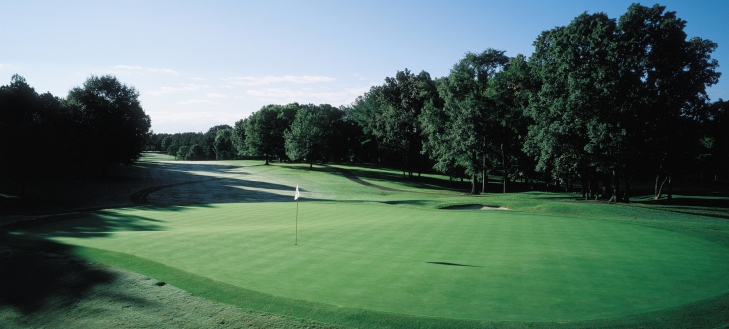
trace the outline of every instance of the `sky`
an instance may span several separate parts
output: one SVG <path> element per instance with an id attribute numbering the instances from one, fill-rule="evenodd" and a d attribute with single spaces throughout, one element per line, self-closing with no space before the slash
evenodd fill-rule
<path id="1" fill-rule="evenodd" d="M 39 93 L 49 92 L 60 97 L 66 97 L 70 89 L 81 85 L 92 75 L 114 75 L 123 83 L 136 89 L 145 112 L 151 117 L 153 131 L 157 133 L 204 132 L 216 125 L 232 125 L 268 104 L 309 103 L 315 104 L 348 105 L 375 85 L 382 85 L 385 78 L 407 69 L 415 73 L 425 70 L 434 78 L 448 75 L 450 68 L 468 52 L 480 52 L 488 48 L 504 50 L 508 56 L 533 53 L 533 42 L 542 31 L 569 24 L 578 14 L 604 12 L 611 18 L 619 18 L 633 1 L 603 0 L 428 1 L 331 0 L 207 1 L 73 1 L 0 0 L 0 85 L 8 84 L 13 74 L 20 74 Z M 724 23 L 729 13 L 729 0 L 665 0 L 659 3 L 687 22 L 686 32 L 689 38 L 696 36 L 716 42 L 718 47 L 711 57 L 718 60 L 720 73 L 729 65 L 729 29 Z M 729 74 L 724 74 L 719 83 L 709 88 L 708 93 L 712 100 L 729 99 Z M 656 2 L 644 2 L 651 7 Z"/>

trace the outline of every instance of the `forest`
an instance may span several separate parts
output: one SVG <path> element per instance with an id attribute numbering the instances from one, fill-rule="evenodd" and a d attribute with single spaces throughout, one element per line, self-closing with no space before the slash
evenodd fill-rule
<path id="1" fill-rule="evenodd" d="M 659 4 L 649 7 L 634 4 L 617 20 L 603 13 L 581 14 L 566 25 L 542 32 L 535 40 L 533 54 L 508 57 L 506 51 L 488 48 L 481 52 L 465 54 L 444 77 L 433 77 L 425 70 L 416 74 L 405 68 L 345 106 L 336 107 L 326 104 L 270 104 L 233 124 L 215 126 L 206 131 L 169 134 L 149 132 L 151 122 L 138 101 L 139 93 L 111 76 L 90 77 L 83 86 L 72 89 L 66 98 L 36 93 L 21 76 L 14 75 L 10 84 L 0 88 L 0 152 L 3 156 L 0 181 L 21 186 L 30 177 L 79 174 L 91 172 L 103 174 L 106 167 L 115 163 L 133 163 L 143 151 L 165 152 L 181 160 L 238 159 L 258 158 L 267 164 L 272 161 L 323 162 L 353 162 L 401 168 L 405 179 L 416 179 L 422 172 L 434 170 L 456 179 L 469 179 L 471 194 L 487 192 L 489 176 L 502 180 L 502 192 L 509 192 L 512 181 L 542 182 L 559 189 L 580 185 L 584 199 L 600 197 L 615 202 L 629 202 L 632 182 L 651 182 L 656 199 L 669 192 L 675 179 L 725 181 L 729 172 L 729 122 L 725 100 L 710 101 L 706 90 L 720 79 L 717 60 L 710 58 L 718 44 L 699 37 L 688 38 L 684 30 L 687 23 Z"/>

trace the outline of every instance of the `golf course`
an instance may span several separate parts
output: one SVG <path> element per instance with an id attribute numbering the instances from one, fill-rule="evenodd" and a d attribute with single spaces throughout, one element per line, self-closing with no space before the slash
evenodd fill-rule
<path id="1" fill-rule="evenodd" d="M 674 195 L 674 205 L 663 205 L 637 196 L 631 205 L 579 200 L 578 194 L 549 192 L 467 195 L 461 190 L 448 188 L 448 177 L 424 175 L 418 180 L 402 179 L 401 172 L 360 166 L 288 164 L 263 165 L 260 161 L 183 162 L 148 153 L 131 172 L 147 175 L 136 179 L 136 192 L 119 191 L 129 199 L 109 207 L 24 218 L 3 227 L 3 246 L 24 250 L 58 253 L 110 268 L 137 273 L 161 285 L 177 287 L 197 297 L 237 308 L 241 311 L 268 314 L 312 325 L 372 328 L 448 327 L 505 328 L 723 327 L 729 323 L 729 229 L 726 194 L 716 193 L 704 196 Z M 0 306 L 3 321 L 20 324 L 39 310 L 13 312 L 13 298 L 5 298 Z M 256 327 L 285 327 L 290 325 L 265 321 Z M 301 198 L 293 200 L 297 184 Z"/>

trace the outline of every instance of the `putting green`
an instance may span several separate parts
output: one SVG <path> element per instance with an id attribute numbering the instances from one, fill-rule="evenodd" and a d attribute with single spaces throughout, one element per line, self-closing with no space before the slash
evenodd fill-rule
<path id="1" fill-rule="evenodd" d="M 717 244 L 684 234 L 614 221 L 556 217 L 517 212 L 435 210 L 375 203 L 303 202 L 298 205 L 298 245 L 294 245 L 296 205 L 293 201 L 109 210 L 32 229 L 32 233 L 65 243 L 128 253 L 236 286 L 278 296 L 348 307 L 437 317 L 499 321 L 566 321 L 618 317 L 669 308 L 718 295 L 729 290 L 729 250 Z"/>

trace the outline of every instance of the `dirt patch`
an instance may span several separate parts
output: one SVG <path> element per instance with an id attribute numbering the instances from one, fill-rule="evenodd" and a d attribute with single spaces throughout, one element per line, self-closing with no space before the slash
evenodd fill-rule
<path id="1" fill-rule="evenodd" d="M 473 204 L 471 205 L 462 205 L 446 207 L 445 207 L 441 209 L 452 210 L 509 210 L 511 209 L 501 206 L 483 205 L 477 204 Z"/>

